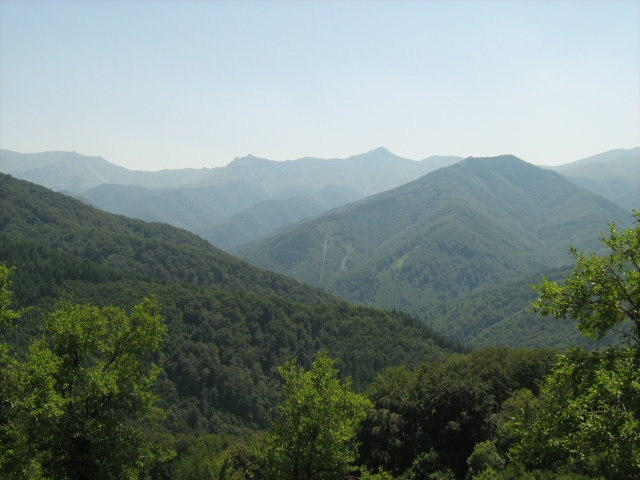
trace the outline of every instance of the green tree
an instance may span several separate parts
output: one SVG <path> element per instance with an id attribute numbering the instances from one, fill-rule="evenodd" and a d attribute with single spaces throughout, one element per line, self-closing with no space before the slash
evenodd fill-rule
<path id="1" fill-rule="evenodd" d="M 147 299 L 134 308 L 129 316 L 117 307 L 100 308 L 89 305 L 78 305 L 62 300 L 44 320 L 42 337 L 32 342 L 24 361 L 17 360 L 6 345 L 0 346 L 1 380 L 0 440 L 3 448 L 0 454 L 0 474 L 14 478 L 38 476 L 54 479 L 116 479 L 133 477 L 150 463 L 167 454 L 144 438 L 142 424 L 157 420 L 162 413 L 154 404 L 157 398 L 150 391 L 160 369 L 148 365 L 148 355 L 157 349 L 166 330 L 163 319 L 158 313 L 158 306 L 154 300 Z M 8 276 L 11 271 L 0 265 L 0 317 L 5 323 L 19 313 L 6 310 L 11 296 Z"/>
<path id="2" fill-rule="evenodd" d="M 342 382 L 337 378 L 336 360 L 329 358 L 326 351 L 320 351 L 310 370 L 306 371 L 298 367 L 295 360 L 289 361 L 279 369 L 285 382 L 284 387 L 285 399 L 273 421 L 267 436 L 265 453 L 267 478 L 274 479 L 309 480 L 341 479 L 349 472 L 355 470 L 352 465 L 357 453 L 355 438 L 356 429 L 372 405 L 370 401 L 353 392 L 349 380 Z"/>
<path id="3" fill-rule="evenodd" d="M 602 352 L 588 353 L 580 349 L 567 349 L 541 387 L 539 406 L 531 419 L 521 414 L 506 426 L 521 439 L 511 450 L 509 456 L 531 466 L 552 468 L 564 463 L 576 471 L 620 479 L 640 477 L 640 214 L 635 213 L 639 226 L 619 233 L 612 224 L 608 238 L 601 239 L 611 252 L 604 256 L 588 256 L 571 250 L 577 262 L 572 274 L 562 285 L 544 280 L 536 289 L 541 297 L 531 305 L 540 314 L 575 320 L 579 329 L 590 338 L 600 339 L 610 330 L 616 330 L 627 340 L 626 344 L 611 346 Z"/>

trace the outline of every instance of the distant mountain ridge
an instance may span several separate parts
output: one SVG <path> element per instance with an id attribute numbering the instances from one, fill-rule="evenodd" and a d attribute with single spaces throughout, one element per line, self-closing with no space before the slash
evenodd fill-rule
<path id="1" fill-rule="evenodd" d="M 575 162 L 576 166 L 563 170 L 561 174 L 575 184 L 599 194 L 630 210 L 633 209 L 640 210 L 640 148 L 632 149 L 621 156 L 598 162 L 579 163 Z"/>
<path id="2" fill-rule="evenodd" d="M 111 165 L 100 157 L 85 157 L 72 153 L 65 156 L 63 152 L 26 155 L 5 151 L 1 151 L 2 170 L 50 187 L 61 186 L 78 198 L 109 212 L 153 222 L 160 222 L 202 233 L 204 237 L 223 248 L 231 248 L 239 243 L 254 240 L 287 223 L 296 222 L 368 195 L 403 184 L 439 167 L 460 161 L 462 157 L 448 156 L 433 156 L 420 162 L 398 157 L 382 147 L 369 152 L 344 159 L 325 160 L 307 157 L 297 160 L 279 162 L 250 156 L 237 158 L 224 168 L 154 172 L 157 177 L 150 177 L 151 172 L 135 172 Z M 81 182 L 72 177 L 69 165 L 78 162 L 78 171 L 90 170 L 93 183 L 110 180 L 78 193 L 76 188 Z M 69 182 L 55 181 L 46 182 L 48 175 L 42 175 L 42 168 L 53 170 L 60 168 L 51 178 L 69 176 Z M 264 201 L 271 201 L 232 219 L 231 217 Z M 153 181 L 155 189 L 140 185 L 143 181 L 148 183 Z M 170 172 L 175 172 L 178 177 L 169 182 Z M 160 174 L 166 177 L 164 183 L 160 182 Z M 27 163 L 35 168 L 28 170 Z M 187 179 L 194 181 L 185 185 Z M 231 231 L 225 231 L 232 224 Z"/>
<path id="3" fill-rule="evenodd" d="M 444 300 L 468 293 L 481 286 L 498 284 L 569 262 L 566 251 L 569 245 L 588 251 L 599 251 L 598 234 L 612 221 L 623 227 L 631 224 L 631 215 L 616 204 L 572 184 L 557 173 L 534 166 L 511 155 L 487 158 L 472 158 L 438 170 L 398 188 L 378 194 L 304 222 L 288 231 L 262 239 L 249 246 L 234 250 L 240 257 L 258 266 L 283 273 L 311 284 L 320 286 L 351 301 L 417 313 L 424 306 L 436 300 Z"/>
<path id="4" fill-rule="evenodd" d="M 235 159 L 225 167 L 209 169 L 187 169 L 152 172 L 131 171 L 111 164 L 100 157 L 86 157 L 73 152 L 47 152 L 36 154 L 22 154 L 0 149 L 0 171 L 70 194 L 106 211 L 153 222 L 161 222 L 196 232 L 220 248 L 230 250 L 264 237 L 287 225 L 291 225 L 345 204 L 410 182 L 436 169 L 456 163 L 463 158 L 452 156 L 435 156 L 419 161 L 402 158 L 381 147 L 372 151 L 342 159 L 321 159 L 309 157 L 287 161 L 274 161 L 250 155 Z M 632 159 L 627 167 L 617 165 L 622 155 L 640 158 L 640 148 L 613 150 L 557 167 L 545 167 L 559 172 L 574 183 L 604 196 L 628 209 L 640 208 L 640 165 Z"/>
<path id="5" fill-rule="evenodd" d="M 134 185 L 148 187 L 166 187 L 192 183 L 200 181 L 211 174 L 212 169 L 192 169 L 164 170 L 153 172 L 130 170 L 110 163 L 101 157 L 84 156 L 74 152 L 57 151 L 26 154 L 0 149 L 0 172 L 10 174 L 15 177 L 45 186 L 57 191 L 82 192 L 98 185 L 107 183 L 125 185 Z"/>
<path id="6" fill-rule="evenodd" d="M 640 147 L 635 147 L 630 149 L 614 149 L 582 159 L 557 166 L 544 166 L 542 167 L 562 173 L 565 171 L 581 166 L 597 163 L 605 163 L 618 158 L 629 156 L 640 157 Z"/>

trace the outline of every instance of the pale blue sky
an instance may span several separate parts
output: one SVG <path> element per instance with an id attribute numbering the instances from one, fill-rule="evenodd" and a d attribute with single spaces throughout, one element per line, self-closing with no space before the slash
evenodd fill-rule
<path id="1" fill-rule="evenodd" d="M 511 153 L 535 164 L 561 164 L 614 148 L 629 148 L 640 145 L 640 1 L 510 2 L 506 1 L 250 2 L 125 2 L 16 2 L 0 1 L 0 147 L 23 152 L 73 150 L 131 168 L 148 169 L 224 166 L 236 156 L 253 155 L 279 160 L 303 157 L 342 158 L 383 146 L 401 156 L 418 160 L 433 155 L 485 156 Z"/>

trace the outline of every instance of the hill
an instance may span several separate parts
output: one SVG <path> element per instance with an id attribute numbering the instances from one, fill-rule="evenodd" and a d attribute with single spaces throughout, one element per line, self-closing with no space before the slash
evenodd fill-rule
<path id="1" fill-rule="evenodd" d="M 207 180 L 173 189 L 149 189 L 144 192 L 134 186 L 102 185 L 80 195 L 106 211 L 149 221 L 157 221 L 199 232 L 218 247 L 225 248 L 263 236 L 284 224 L 301 220 L 307 212 L 312 216 L 351 201 L 353 194 L 345 198 L 338 189 L 351 188 L 366 196 L 401 185 L 439 167 L 460 161 L 459 157 L 431 157 L 420 162 L 398 157 L 382 147 L 373 151 L 343 159 L 326 160 L 307 157 L 290 161 L 274 161 L 250 156 L 234 159 L 228 166 L 214 170 Z M 242 211 L 266 200 L 289 200 L 283 203 L 272 202 L 252 211 Z M 257 213 L 266 213 L 265 221 L 257 225 L 254 220 Z M 241 214 L 220 228 L 215 226 L 237 213 Z M 320 192 L 321 201 L 308 197 Z M 270 220 L 284 214 L 286 221 Z M 226 233 L 226 226 L 233 228 Z M 332 192 L 337 194 L 330 198 Z"/>
<path id="2" fill-rule="evenodd" d="M 197 182 L 202 180 L 211 174 L 212 169 L 190 169 L 164 170 L 156 172 L 138 171 L 130 170 L 110 163 L 101 157 L 94 157 L 81 155 L 75 152 L 58 151 L 26 154 L 0 149 L 0 172 L 10 174 L 15 177 L 36 183 L 58 191 L 80 192 L 105 183 L 133 185 L 152 187 L 166 187 Z"/>
<path id="3" fill-rule="evenodd" d="M 420 313 L 432 327 L 448 337 L 475 348 L 494 346 L 541 348 L 552 348 L 563 351 L 568 345 L 577 346 L 590 350 L 605 345 L 617 340 L 613 335 L 609 335 L 599 342 L 589 340 L 577 328 L 575 322 L 568 320 L 553 320 L 529 311 L 529 302 L 537 299 L 537 294 L 529 285 L 540 283 L 542 274 L 538 273 L 518 280 L 498 285 L 483 287 L 463 296 L 446 301 L 435 303 L 421 309 Z M 573 268 L 566 266 L 542 272 L 549 280 L 560 281 L 569 276 Z"/>
<path id="4" fill-rule="evenodd" d="M 332 185 L 312 194 L 282 200 L 272 199 L 260 202 L 215 224 L 197 229 L 193 231 L 224 251 L 266 236 L 275 230 L 285 225 L 295 223 L 322 213 L 328 210 L 362 199 L 365 194 L 353 188 L 348 186 Z"/>
<path id="5" fill-rule="evenodd" d="M 40 243 L 124 272 L 170 282 L 185 282 L 265 293 L 273 293 L 303 302 L 336 302 L 335 298 L 320 289 L 308 286 L 285 276 L 262 270 L 219 250 L 197 235 L 165 224 L 149 223 L 100 211 L 73 198 L 31 183 L 0 174 L 0 232 L 11 238 L 33 240 Z"/>
<path id="6" fill-rule="evenodd" d="M 151 222 L 167 223 L 175 227 L 193 230 L 218 222 L 238 212 L 270 197 L 261 185 L 250 181 L 238 179 L 222 185 L 177 188 L 171 189 L 152 189 L 127 185 L 102 184 L 76 196 L 80 200 L 88 200 L 93 204 L 106 211 Z"/>
<path id="7" fill-rule="evenodd" d="M 279 296 L 182 284 L 161 283 L 116 270 L 28 240 L 14 240 L 0 233 L 0 263 L 18 267 L 13 279 L 14 307 L 35 306 L 0 341 L 8 341 L 22 354 L 32 337 L 37 336 L 41 318 L 63 293 L 79 303 L 91 302 L 96 305 L 116 305 L 129 309 L 147 296 L 154 294 L 159 301 L 170 332 L 153 360 L 163 369 L 156 390 L 167 413 L 164 424 L 173 434 L 218 432 L 237 433 L 247 429 L 265 428 L 268 410 L 280 401 L 280 380 L 276 367 L 295 355 L 307 369 L 319 348 L 328 348 L 332 355 L 341 357 L 341 374 L 351 376 L 357 389 L 362 391 L 380 370 L 391 365 L 418 365 L 455 351 L 465 351 L 460 345 L 441 336 L 419 321 L 408 316 L 372 308 L 353 306 L 343 302 L 332 304 L 303 304 Z"/>
<path id="8" fill-rule="evenodd" d="M 574 168 L 595 163 L 605 163 L 615 159 L 627 156 L 631 156 L 640 157 L 640 147 L 635 147 L 630 149 L 615 149 L 572 162 L 566 164 L 555 166 L 544 166 L 543 168 L 550 169 L 561 173 Z"/>
<path id="9" fill-rule="evenodd" d="M 572 184 L 557 173 L 534 166 L 511 155 L 490 158 L 472 158 L 436 171 L 410 183 L 309 220 L 288 231 L 273 235 L 237 251 L 240 256 L 255 265 L 281 272 L 308 283 L 321 286 L 351 301 L 414 312 L 434 301 L 450 299 L 473 291 L 480 287 L 499 284 L 568 262 L 567 247 L 572 245 L 581 250 L 599 250 L 598 234 L 612 221 L 623 227 L 631 224 L 631 216 L 616 204 Z"/>
<path id="10" fill-rule="evenodd" d="M 621 205 L 629 210 L 633 209 L 640 210 L 640 153 L 636 155 L 625 155 L 600 163 L 590 163 L 576 166 L 562 171 L 562 175 L 577 185 L 592 191 Z"/>

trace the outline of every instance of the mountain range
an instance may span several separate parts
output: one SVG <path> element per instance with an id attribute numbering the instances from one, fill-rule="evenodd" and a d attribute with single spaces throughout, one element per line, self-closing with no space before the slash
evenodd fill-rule
<path id="1" fill-rule="evenodd" d="M 237 158 L 224 168 L 163 170 L 158 172 L 132 171 L 109 163 L 101 157 L 86 157 L 73 152 L 47 152 L 27 155 L 0 149 L 0 171 L 73 195 L 87 203 L 107 211 L 145 220 L 166 223 L 193 231 L 222 249 L 230 250 L 263 237 L 286 225 L 296 223 L 329 210 L 414 180 L 435 169 L 452 164 L 463 159 L 455 156 L 433 156 L 418 162 L 398 157 L 382 147 L 370 152 L 343 159 L 325 160 L 307 157 L 292 161 L 278 162 L 252 156 Z M 640 207 L 640 147 L 628 150 L 617 149 L 556 167 L 545 167 L 558 171 L 575 183 L 610 199 L 629 209 Z"/>
<path id="2" fill-rule="evenodd" d="M 569 244 L 583 251 L 601 251 L 597 232 L 605 231 L 610 221 L 623 227 L 630 226 L 631 214 L 615 203 L 575 185 L 557 173 L 526 163 L 512 155 L 487 158 L 471 158 L 433 172 L 407 184 L 331 211 L 276 234 L 235 250 L 240 257 L 257 266 L 282 273 L 313 285 L 318 285 L 351 301 L 415 313 L 425 312 L 433 302 L 442 301 L 469 293 L 478 288 L 508 282 L 545 269 L 571 263 L 567 250 Z"/>
<path id="3" fill-rule="evenodd" d="M 168 223 L 178 227 L 201 232 L 204 238 L 221 247 L 227 248 L 264 236 L 285 223 L 296 222 L 357 199 L 404 184 L 436 169 L 459 161 L 462 157 L 448 156 L 433 156 L 419 162 L 396 156 L 383 147 L 370 152 L 343 159 L 320 159 L 307 157 L 291 161 L 278 162 L 251 156 L 237 158 L 225 167 L 210 169 L 188 169 L 154 172 L 132 171 L 110 164 L 100 157 L 84 157 L 74 152 L 47 152 L 39 154 L 22 154 L 0 149 L 0 171 L 53 189 L 71 194 L 102 210 L 148 221 Z M 273 200 L 226 222 L 221 222 L 259 203 L 268 200 Z M 231 223 L 236 233 L 224 233 Z M 256 213 L 266 221 L 255 221 Z"/>

